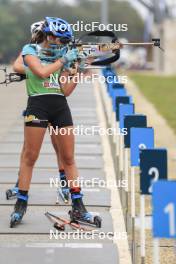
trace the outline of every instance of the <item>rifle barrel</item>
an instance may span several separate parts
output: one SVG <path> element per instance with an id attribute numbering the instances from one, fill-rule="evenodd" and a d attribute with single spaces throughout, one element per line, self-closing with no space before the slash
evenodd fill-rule
<path id="1" fill-rule="evenodd" d="M 128 45 L 131 46 L 129 45 L 134 46 L 153 46 L 154 44 L 154 42 L 132 42 L 128 43 L 122 43 L 122 45 Z"/>

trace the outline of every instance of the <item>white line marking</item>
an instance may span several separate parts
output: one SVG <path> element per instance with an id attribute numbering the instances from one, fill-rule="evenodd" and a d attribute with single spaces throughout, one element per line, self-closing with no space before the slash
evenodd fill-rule
<path id="1" fill-rule="evenodd" d="M 103 248 L 103 244 L 97 243 L 65 243 L 65 247 L 68 248 L 86 248 L 93 249 L 91 248 L 101 249 Z"/>
<path id="2" fill-rule="evenodd" d="M 91 248 L 101 249 L 103 248 L 103 244 L 99 243 L 32 243 L 30 244 L 26 244 L 25 247 L 28 248 L 80 248 L 93 249 Z"/>
<path id="3" fill-rule="evenodd" d="M 63 248 L 64 246 L 64 244 L 62 243 L 29 243 L 31 244 L 26 244 L 25 247 L 30 248 Z"/>

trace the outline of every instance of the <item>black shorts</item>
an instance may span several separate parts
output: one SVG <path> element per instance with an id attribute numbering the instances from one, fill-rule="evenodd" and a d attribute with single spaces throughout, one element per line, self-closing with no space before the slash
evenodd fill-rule
<path id="1" fill-rule="evenodd" d="M 49 124 L 54 128 L 58 127 L 59 128 L 70 126 L 74 125 L 73 124 L 71 113 L 66 99 L 64 96 L 56 95 L 42 95 L 40 96 L 32 96 L 28 98 L 27 108 L 25 114 L 24 121 L 25 119 L 25 126 L 40 127 L 46 128 Z"/>

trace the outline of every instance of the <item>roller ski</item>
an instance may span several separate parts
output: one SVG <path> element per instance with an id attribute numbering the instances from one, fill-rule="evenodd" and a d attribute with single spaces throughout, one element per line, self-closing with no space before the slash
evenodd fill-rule
<path id="1" fill-rule="evenodd" d="M 18 194 L 17 198 L 18 198 L 16 203 L 15 206 L 14 211 L 11 215 L 10 228 L 12 228 L 21 222 L 23 217 L 26 212 L 27 208 L 27 204 L 28 196 L 25 196 Z"/>
<path id="2" fill-rule="evenodd" d="M 65 231 L 65 227 L 68 225 L 69 226 L 74 230 L 78 230 L 86 232 L 90 232 L 94 230 L 93 229 L 89 229 L 80 225 L 79 223 L 68 220 L 65 219 L 55 215 L 48 212 L 46 212 L 45 215 L 52 223 L 54 223 L 53 227 L 59 231 Z"/>
<path id="3" fill-rule="evenodd" d="M 99 228 L 101 228 L 102 223 L 102 219 L 98 216 L 94 216 L 93 218 L 92 214 L 88 213 L 83 203 L 82 196 L 84 196 L 80 193 L 73 193 L 71 194 L 72 202 L 72 210 L 69 211 L 69 217 L 70 215 L 71 222 L 79 223 L 80 224 L 87 225 Z"/>
<path id="4" fill-rule="evenodd" d="M 59 196 L 62 199 L 65 204 L 68 204 L 69 202 L 70 191 L 69 190 L 67 181 L 64 171 L 60 172 L 60 185 L 57 190 L 57 197 L 56 204 L 59 204 Z"/>

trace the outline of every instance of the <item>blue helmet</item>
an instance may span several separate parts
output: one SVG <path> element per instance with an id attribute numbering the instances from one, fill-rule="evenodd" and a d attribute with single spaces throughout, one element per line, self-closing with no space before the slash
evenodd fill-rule
<path id="1" fill-rule="evenodd" d="M 50 17 L 46 17 L 43 29 L 44 32 L 49 35 L 50 34 L 52 34 L 57 37 L 69 41 L 72 39 L 73 35 L 73 33 L 70 24 L 66 21 L 60 18 Z"/>

